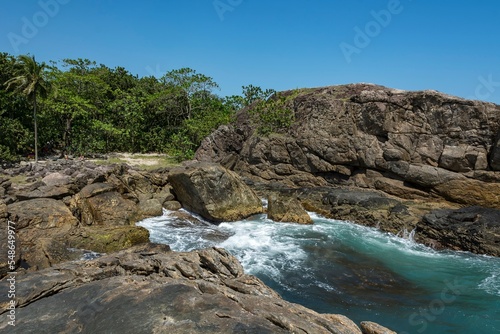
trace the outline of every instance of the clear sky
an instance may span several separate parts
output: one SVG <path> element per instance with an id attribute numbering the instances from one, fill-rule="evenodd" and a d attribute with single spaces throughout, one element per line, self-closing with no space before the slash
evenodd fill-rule
<path id="1" fill-rule="evenodd" d="M 134 74 L 160 76 L 169 70 L 187 66 L 213 78 L 221 87 L 220 96 L 240 93 L 242 85 L 252 84 L 278 90 L 359 82 L 369 82 L 407 90 L 433 89 L 454 95 L 500 103 L 500 0 L 282 0 L 89 0 L 0 0 L 0 51 L 15 55 L 29 53 L 35 55 L 39 61 L 60 60 L 66 58 L 87 58 L 111 67 L 122 66 Z"/>

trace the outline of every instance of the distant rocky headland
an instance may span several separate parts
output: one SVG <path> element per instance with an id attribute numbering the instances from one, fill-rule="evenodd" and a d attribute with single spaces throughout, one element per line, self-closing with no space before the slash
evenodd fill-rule
<path id="1" fill-rule="evenodd" d="M 263 212 L 261 197 L 269 200 L 268 215 L 278 222 L 311 223 L 306 211 L 314 211 L 326 216 L 375 227 L 405 237 L 412 235 L 417 241 L 439 249 L 453 249 L 500 257 L 500 106 L 489 103 L 466 100 L 432 91 L 406 92 L 368 84 L 355 84 L 297 91 L 286 103 L 295 116 L 289 127 L 273 133 L 259 134 L 251 118 L 252 105 L 240 111 L 232 124 L 222 126 L 204 140 L 196 155 L 196 161 L 185 162 L 179 167 L 144 171 L 124 164 L 103 166 L 87 161 L 60 160 L 21 165 L 0 170 L 0 244 L 8 244 L 8 224 L 16 224 L 16 243 L 15 264 L 17 288 L 18 327 L 25 333 L 38 331 L 91 333 L 105 330 L 165 333 L 391 333 L 388 329 L 371 322 L 355 323 L 341 315 L 321 314 L 285 301 L 257 278 L 245 274 L 237 259 L 222 249 L 208 249 L 185 253 L 172 252 L 168 246 L 149 244 L 149 231 L 134 224 L 147 217 L 161 216 L 163 209 L 177 210 L 183 207 L 213 222 L 233 221 Z M 9 259 L 5 251 L 0 257 L 0 289 L 8 292 Z M 88 251 L 107 253 L 103 257 L 83 262 L 79 261 Z M 0 328 L 7 329 L 8 309 L 3 307 L 0 316 Z M 6 307 L 10 300 L 3 294 L 0 303 Z M 82 312 L 82 304 L 90 307 Z M 122 325 L 109 322 L 112 318 Z"/>

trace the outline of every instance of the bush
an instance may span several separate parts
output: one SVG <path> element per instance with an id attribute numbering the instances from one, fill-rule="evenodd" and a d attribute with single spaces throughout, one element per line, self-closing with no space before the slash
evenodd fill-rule
<path id="1" fill-rule="evenodd" d="M 254 103 L 251 107 L 249 111 L 252 121 L 256 127 L 259 134 L 266 135 L 272 133 L 277 133 L 287 131 L 295 121 L 295 115 L 293 106 L 293 102 L 298 94 L 298 90 L 296 90 L 291 93 L 277 93 L 266 100 L 260 100 Z"/>

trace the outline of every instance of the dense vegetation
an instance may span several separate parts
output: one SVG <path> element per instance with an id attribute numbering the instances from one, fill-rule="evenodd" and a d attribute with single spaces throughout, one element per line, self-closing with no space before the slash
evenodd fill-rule
<path id="1" fill-rule="evenodd" d="M 148 77 L 139 77 L 130 73 L 123 67 L 111 68 L 86 59 L 66 59 L 48 64 L 36 62 L 34 56 L 20 56 L 16 58 L 6 53 L 0 53 L 0 161 L 12 161 L 35 154 L 36 146 L 42 155 L 55 151 L 77 156 L 98 153 L 117 152 L 157 152 L 168 153 L 180 159 L 190 158 L 203 138 L 220 125 L 230 122 L 236 110 L 263 99 L 275 91 L 262 89 L 251 85 L 243 87 L 242 96 L 220 97 L 214 93 L 219 87 L 213 79 L 188 68 L 169 71 L 162 78 Z M 34 143 L 38 136 L 38 144 Z"/>

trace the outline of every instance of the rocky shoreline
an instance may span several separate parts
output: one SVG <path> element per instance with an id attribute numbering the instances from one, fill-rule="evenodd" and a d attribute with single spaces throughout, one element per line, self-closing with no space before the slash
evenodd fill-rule
<path id="1" fill-rule="evenodd" d="M 231 125 L 221 127 L 205 139 L 196 153 L 196 160 L 219 163 L 241 175 L 247 183 L 264 190 L 279 191 L 300 198 L 308 209 L 335 218 L 375 227 L 398 235 L 415 230 L 415 240 L 438 249 L 448 248 L 498 256 L 500 240 L 500 224 L 498 220 L 485 222 L 481 217 L 495 217 L 500 205 L 500 106 L 491 103 L 467 100 L 433 91 L 403 91 L 371 84 L 352 84 L 299 90 L 287 106 L 295 114 L 295 122 L 288 129 L 265 136 L 259 134 L 251 117 L 252 106 L 240 111 Z M 474 217 L 455 211 L 444 211 L 436 216 L 432 211 L 440 209 L 474 211 Z M 428 227 L 432 220 L 433 229 Z"/>
<path id="2" fill-rule="evenodd" d="M 136 327 L 136 332 L 201 333 L 301 333 L 384 333 L 390 330 L 370 321 L 357 325 L 343 315 L 319 314 L 302 306 L 286 302 L 257 278 L 245 274 L 238 260 L 222 249 L 209 249 L 183 253 L 172 252 L 167 245 L 148 244 L 149 235 L 146 229 L 134 225 L 136 221 L 162 214 L 162 208 L 179 209 L 182 205 L 175 200 L 174 189 L 168 181 L 170 175 L 174 181 L 178 175 L 188 175 L 202 183 L 185 180 L 177 187 L 199 197 L 184 199 L 185 207 L 191 201 L 206 204 L 200 214 L 217 212 L 221 220 L 236 215 L 240 218 L 263 211 L 259 197 L 233 173 L 216 164 L 194 164 L 171 171 L 164 169 L 148 172 L 140 171 L 126 165 L 98 166 L 90 162 L 59 160 L 2 170 L 1 186 L 0 217 L 2 244 L 7 244 L 7 225 L 10 221 L 16 225 L 16 307 L 18 314 L 15 330 L 21 333 L 49 332 L 70 333 L 92 333 L 105 330 L 116 332 L 120 325 L 124 332 Z M 0 258 L 0 288 L 8 290 L 12 277 L 6 252 Z M 1 298 L 0 328 L 9 329 L 9 299 L 5 293 Z M 82 262 L 81 258 L 88 250 L 106 254 L 102 257 Z M 219 194 L 211 202 L 204 197 Z"/>
<path id="3" fill-rule="evenodd" d="M 387 329 L 370 321 L 357 325 L 343 316 L 319 314 L 300 306 L 286 302 L 256 278 L 245 274 L 237 260 L 221 248 L 182 253 L 171 252 L 167 246 L 149 244 L 149 232 L 135 223 L 147 217 L 161 216 L 163 209 L 177 210 L 183 207 L 213 222 L 233 221 L 263 212 L 261 198 L 269 199 L 268 215 L 278 222 L 312 223 L 306 211 L 313 211 L 330 218 L 352 221 L 415 240 L 437 249 L 452 249 L 500 257 L 500 107 L 486 103 L 462 100 L 434 92 L 402 92 L 371 85 L 350 85 L 320 89 L 298 95 L 294 105 L 297 122 L 288 132 L 262 137 L 255 134 L 243 109 L 234 125 L 221 127 L 207 139 L 197 153 L 198 161 L 187 162 L 178 167 L 145 171 L 126 165 L 97 165 L 89 161 L 61 160 L 22 165 L 0 170 L 0 242 L 7 246 L 7 226 L 11 221 L 16 227 L 17 306 L 23 319 L 19 324 L 25 334 L 41 328 L 50 332 L 95 332 L 96 328 L 114 330 L 122 325 L 124 331 L 139 325 L 143 331 L 177 333 L 205 332 L 210 333 L 292 332 L 323 333 L 392 333 Z M 7 255 L 5 251 L 0 257 L 0 286 L 6 289 L 9 269 Z M 87 250 L 107 254 L 103 257 L 85 262 L 78 261 Z M 0 315 L 2 327 L 6 322 L 7 310 L 4 306 Z M 117 324 L 108 322 L 110 318 L 122 319 Z M 3 296 L 0 303 L 7 306 L 7 297 Z M 66 302 L 63 310 L 58 305 Z"/>

